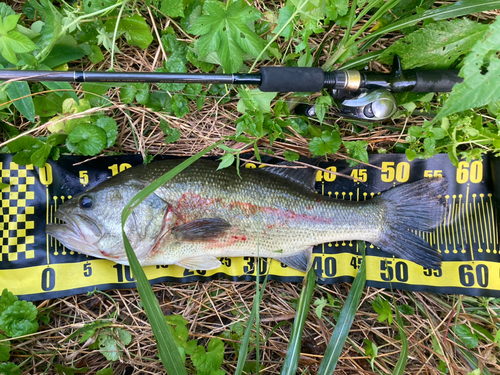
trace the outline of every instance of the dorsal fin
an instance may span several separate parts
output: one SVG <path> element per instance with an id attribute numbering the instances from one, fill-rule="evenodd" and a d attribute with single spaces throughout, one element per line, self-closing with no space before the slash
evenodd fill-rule
<path id="1" fill-rule="evenodd" d="M 306 187 L 309 191 L 315 191 L 316 176 L 317 172 L 314 168 L 306 167 L 308 168 L 286 168 L 289 167 L 302 167 L 302 166 L 289 161 L 282 161 L 282 162 L 272 165 L 267 166 L 260 169 L 270 173 L 280 176 L 293 182 Z"/>

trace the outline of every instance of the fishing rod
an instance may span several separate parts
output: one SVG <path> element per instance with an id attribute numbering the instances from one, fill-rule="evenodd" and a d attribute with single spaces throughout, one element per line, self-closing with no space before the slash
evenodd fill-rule
<path id="1" fill-rule="evenodd" d="M 77 83 L 91 82 L 142 83 L 193 83 L 247 85 L 257 85 L 262 92 L 319 92 L 324 89 L 331 90 L 331 94 L 336 100 L 340 113 L 345 116 L 374 121 L 388 118 L 396 111 L 397 103 L 392 93 L 403 92 L 450 92 L 455 84 L 462 82 L 457 70 L 402 70 L 400 57 L 395 55 L 391 73 L 350 70 L 339 70 L 325 73 L 321 68 L 295 67 L 262 67 L 258 73 L 240 74 L 163 73 L 159 72 L 100 72 L 66 71 L 8 70 L 0 70 L 0 81 L 25 81 L 36 82 L 53 81 Z M 314 106 L 302 106 L 297 107 L 296 112 L 309 116 L 314 116 Z"/>

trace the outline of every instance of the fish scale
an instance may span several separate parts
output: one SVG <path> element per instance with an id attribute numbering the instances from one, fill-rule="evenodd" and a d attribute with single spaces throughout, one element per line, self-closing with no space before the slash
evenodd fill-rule
<path id="1" fill-rule="evenodd" d="M 441 217 L 440 200 L 446 189 L 446 181 L 433 179 L 407 184 L 390 190 L 372 199 L 358 202 L 334 199 L 314 193 L 310 188 L 313 174 L 304 172 L 303 183 L 297 183 L 298 170 L 282 171 L 240 169 L 239 174 L 232 168 L 217 170 L 218 164 L 209 160 L 199 160 L 164 184 L 135 209 L 132 220 L 127 221 L 126 232 L 142 265 L 177 264 L 192 269 L 211 269 L 220 266 L 219 257 L 256 256 L 275 258 L 293 267 L 304 270 L 311 264 L 311 247 L 317 244 L 338 241 L 361 240 L 369 241 L 394 255 L 403 257 L 434 268 L 440 265 L 440 255 L 428 244 L 408 230 L 427 230 L 438 223 Z M 128 264 L 122 243 L 116 243 L 121 236 L 121 211 L 127 202 L 144 187 L 179 164 L 180 160 L 165 160 L 127 170 L 67 202 L 58 209 L 59 214 L 66 224 L 48 226 L 46 231 L 68 247 L 87 254 Z M 82 196 L 92 203 L 92 207 L 82 207 Z M 294 174 L 294 179 L 287 178 L 287 173 Z"/>

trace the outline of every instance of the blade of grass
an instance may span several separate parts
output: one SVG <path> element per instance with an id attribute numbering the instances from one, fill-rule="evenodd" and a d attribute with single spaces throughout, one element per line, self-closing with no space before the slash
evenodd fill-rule
<path id="1" fill-rule="evenodd" d="M 245 332 L 243 337 L 241 346 L 238 355 L 238 360 L 237 367 L 235 371 L 235 375 L 240 375 L 242 374 L 248 352 L 249 343 L 254 321 L 255 321 L 258 330 L 257 341 L 257 348 L 260 337 L 259 330 L 259 323 L 258 319 L 259 315 L 259 308 L 262 301 L 263 295 L 268 279 L 269 272 L 265 278 L 263 282 L 262 286 L 259 290 L 259 284 L 258 279 L 256 280 L 257 284 L 256 292 L 251 312 Z M 256 357 L 257 365 L 257 369 L 256 373 L 259 373 L 258 368 L 259 361 L 259 357 L 258 352 Z M 257 276 L 260 272 L 260 261 L 257 261 Z"/>
<path id="2" fill-rule="evenodd" d="M 455 3 L 428 10 L 420 14 L 411 16 L 392 23 L 358 40 L 358 44 L 374 37 L 383 35 L 390 32 L 414 25 L 419 22 L 429 19 L 442 20 L 450 18 L 454 18 L 478 12 L 495 10 L 500 7 L 500 0 L 488 0 L 479 2 L 476 0 L 463 0 Z"/>
<path id="3" fill-rule="evenodd" d="M 136 256 L 124 230 L 126 221 L 136 207 L 148 196 L 167 181 L 223 142 L 223 140 L 203 150 L 180 164 L 143 189 L 130 200 L 122 211 L 122 232 L 124 244 L 128 260 L 133 274 L 137 282 L 137 288 L 158 345 L 159 355 L 167 374 L 172 375 L 187 375 L 187 372 L 182 362 L 181 357 L 176 344 L 157 300 L 146 276 Z"/>
<path id="4" fill-rule="evenodd" d="M 382 54 L 383 50 L 379 50 L 377 51 L 373 51 L 360 56 L 355 57 L 349 60 L 342 64 L 341 69 L 344 70 L 352 69 L 353 68 L 363 64 L 367 64 L 372 61 L 375 60 Z"/>
<path id="5" fill-rule="evenodd" d="M 397 362 L 392 374 L 395 375 L 403 375 L 405 370 L 408 359 L 408 353 L 409 349 L 408 344 L 408 338 L 404 329 L 404 323 L 400 313 L 399 312 L 394 295 L 394 293 L 392 293 L 394 308 L 395 306 L 396 322 L 399 331 L 399 335 L 401 339 L 401 351 Z"/>
<path id="6" fill-rule="evenodd" d="M 312 297 L 316 283 L 315 284 L 316 275 L 314 269 L 311 267 L 305 278 L 305 283 L 302 289 L 298 304 L 297 312 L 293 324 L 291 337 L 281 374 L 284 375 L 292 375 L 296 374 L 299 361 L 303 328 L 305 324 L 311 303 Z"/>
<path id="7" fill-rule="evenodd" d="M 335 64 L 338 59 L 348 48 L 355 43 L 357 38 L 372 24 L 374 23 L 383 15 L 398 4 L 402 0 L 389 0 L 381 6 L 369 20 L 368 22 L 364 23 L 358 31 L 354 35 L 350 35 L 352 27 L 356 24 L 370 11 L 374 8 L 379 5 L 379 2 L 372 2 L 365 7 L 354 20 L 355 13 L 353 10 L 356 4 L 352 4 L 351 12 L 349 16 L 349 24 L 342 40 L 334 54 L 329 58 L 322 68 L 325 70 L 329 70 L 333 64 Z"/>
<path id="8" fill-rule="evenodd" d="M 374 43 L 382 35 L 414 25 L 422 21 L 430 19 L 436 21 L 450 18 L 454 18 L 484 11 L 490 11 L 500 8 L 500 0 L 487 0 L 479 2 L 476 0 L 462 0 L 452 4 L 441 6 L 438 8 L 430 9 L 422 13 L 404 18 L 383 27 L 363 37 L 356 41 L 356 37 L 360 35 L 360 32 L 365 31 L 365 27 L 358 31 L 355 36 L 350 36 L 347 31 L 336 52 L 328 59 L 322 67 L 325 71 L 329 70 L 338 59 L 348 48 L 353 43 L 363 44 L 360 50 L 364 50 Z M 372 24 L 371 20 L 380 17 L 383 12 L 377 12 L 377 17 L 374 15 L 365 26 L 367 27 Z M 384 11 L 389 10 L 394 5 L 391 1 L 384 5 Z M 355 20 L 350 18 L 348 30 L 350 31 L 351 23 Z"/>
<path id="9" fill-rule="evenodd" d="M 365 285 L 366 279 L 365 243 L 361 241 L 357 241 L 358 247 L 363 256 L 363 260 L 356 276 L 354 280 L 350 291 L 343 308 L 342 309 L 335 328 L 318 371 L 318 375 L 333 374 L 341 354 L 342 349 L 344 345 L 351 327 L 354 320 L 355 314 L 358 308 L 363 290 Z"/>

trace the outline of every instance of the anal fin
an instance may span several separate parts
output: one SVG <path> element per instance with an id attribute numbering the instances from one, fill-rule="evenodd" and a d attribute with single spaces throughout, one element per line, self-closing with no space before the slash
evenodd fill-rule
<path id="1" fill-rule="evenodd" d="M 296 254 L 290 256 L 284 257 L 274 258 L 277 260 L 292 268 L 296 269 L 302 272 L 307 272 L 312 264 L 312 251 L 313 247 L 312 246 Z"/>
<path id="2" fill-rule="evenodd" d="M 218 268 L 222 264 L 216 257 L 208 255 L 199 256 L 183 259 L 175 264 L 187 269 L 194 270 L 210 270 Z"/>

